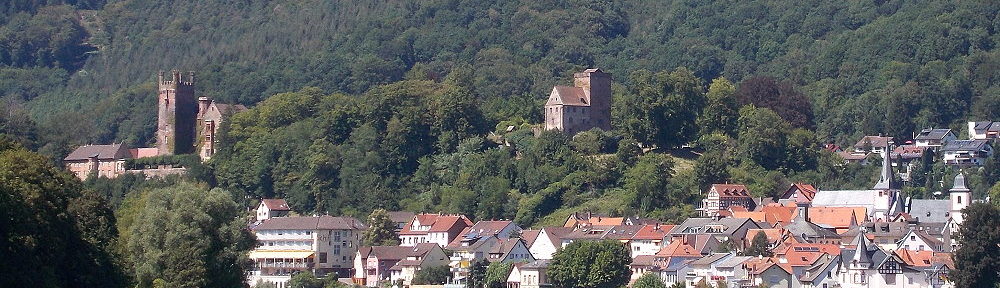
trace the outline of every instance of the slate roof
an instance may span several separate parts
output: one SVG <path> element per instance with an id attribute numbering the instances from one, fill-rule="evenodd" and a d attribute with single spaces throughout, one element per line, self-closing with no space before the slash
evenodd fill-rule
<path id="1" fill-rule="evenodd" d="M 266 220 L 257 226 L 254 230 L 348 230 L 365 229 L 365 225 L 356 218 L 350 217 L 316 216 L 318 217 L 279 217 Z"/>
<path id="2" fill-rule="evenodd" d="M 823 190 L 818 191 L 811 204 L 816 207 L 865 207 L 869 212 L 873 211 L 878 191 L 872 190 Z"/>
<path id="3" fill-rule="evenodd" d="M 508 226 L 511 225 L 516 225 L 511 221 L 480 221 L 475 223 L 472 227 L 470 227 L 467 233 L 463 231 L 463 234 L 460 234 L 461 237 L 478 237 L 490 235 L 496 235 Z"/>
<path id="4" fill-rule="evenodd" d="M 399 223 L 406 223 L 410 221 L 415 215 L 415 213 L 406 211 L 390 211 L 389 210 L 388 215 L 392 222 Z"/>
<path id="5" fill-rule="evenodd" d="M 982 132 L 989 131 L 1000 131 L 1000 122 L 993 122 L 987 121 L 983 122 L 981 121 L 979 122 L 975 122 L 974 126 L 974 130 L 979 131 L 984 131 Z"/>
<path id="6" fill-rule="evenodd" d="M 950 200 L 915 199 L 911 199 L 909 213 L 911 217 L 915 217 L 918 222 L 939 223 L 946 223 L 950 217 Z"/>
<path id="7" fill-rule="evenodd" d="M 108 145 L 88 145 L 80 146 L 63 159 L 66 161 L 74 161 L 87 160 L 94 156 L 99 160 L 113 160 L 129 158 L 131 156 L 126 148 L 121 144 L 110 144 Z"/>
<path id="8" fill-rule="evenodd" d="M 941 140 L 945 138 L 950 132 L 951 134 L 951 129 L 922 129 L 920 133 L 914 137 L 914 140 Z"/>
<path id="9" fill-rule="evenodd" d="M 954 140 L 949 142 L 942 147 L 940 151 L 980 151 L 985 149 L 985 147 L 989 145 L 989 140 L 977 139 L 979 140 Z"/>
<path id="10" fill-rule="evenodd" d="M 550 262 L 550 260 L 536 260 L 534 261 L 525 263 L 525 264 L 520 267 L 520 269 L 542 269 L 547 268 Z"/>
<path id="11" fill-rule="evenodd" d="M 751 259 L 755 258 L 756 257 L 748 256 L 735 256 L 720 262 L 715 266 L 719 267 L 730 268 L 738 266 Z"/>
<path id="12" fill-rule="evenodd" d="M 783 228 L 789 231 L 796 240 L 800 242 L 807 242 L 808 238 L 839 238 L 838 234 L 830 230 L 809 222 L 807 221 L 801 221 L 798 219 L 783 227 Z"/>

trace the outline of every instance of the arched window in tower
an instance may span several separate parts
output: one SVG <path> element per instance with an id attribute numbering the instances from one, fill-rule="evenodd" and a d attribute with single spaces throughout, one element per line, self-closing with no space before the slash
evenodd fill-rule
<path id="1" fill-rule="evenodd" d="M 963 203 L 962 198 L 962 196 L 958 196 L 957 199 L 957 204 L 959 204 Z"/>

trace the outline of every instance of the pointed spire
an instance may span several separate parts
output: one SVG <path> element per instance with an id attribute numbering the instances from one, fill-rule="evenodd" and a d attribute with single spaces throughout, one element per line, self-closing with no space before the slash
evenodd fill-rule
<path id="1" fill-rule="evenodd" d="M 856 246 L 854 256 L 853 254 L 852 259 L 858 263 L 871 263 L 871 259 L 869 253 L 869 247 L 871 244 L 866 236 L 867 231 L 866 227 L 863 226 L 859 227 L 860 231 L 852 242 L 852 245 Z"/>
<path id="2" fill-rule="evenodd" d="M 885 152 L 881 153 L 882 159 L 882 166 L 880 178 L 879 182 L 873 187 L 873 190 L 890 190 L 892 187 L 893 176 L 891 162 L 892 161 L 890 152 L 892 148 L 892 142 L 890 141 L 885 149 Z"/>

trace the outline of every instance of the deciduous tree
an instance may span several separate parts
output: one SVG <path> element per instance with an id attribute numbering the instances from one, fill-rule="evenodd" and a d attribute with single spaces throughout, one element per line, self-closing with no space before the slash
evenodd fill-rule
<path id="1" fill-rule="evenodd" d="M 548 271 L 550 279 L 555 287 L 608 288 L 617 288 L 625 285 L 628 281 L 631 273 L 628 266 L 632 261 L 627 247 L 616 241 L 606 240 L 597 242 L 591 241 L 577 241 L 565 247 L 554 255 Z"/>

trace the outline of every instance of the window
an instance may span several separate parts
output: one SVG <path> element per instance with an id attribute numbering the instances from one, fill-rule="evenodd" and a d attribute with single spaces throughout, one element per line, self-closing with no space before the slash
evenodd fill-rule
<path id="1" fill-rule="evenodd" d="M 340 245 L 334 245 L 334 248 L 333 253 L 336 255 L 340 255 L 341 249 Z"/>
<path id="2" fill-rule="evenodd" d="M 957 196 L 957 203 L 960 204 L 964 202 L 962 202 L 962 198 L 961 196 Z"/>
<path id="3" fill-rule="evenodd" d="M 322 263 L 327 263 L 328 254 L 326 252 L 322 252 L 320 253 L 319 254 L 319 262 Z"/>

